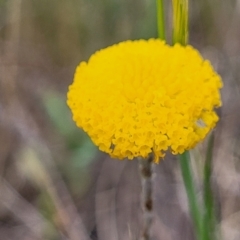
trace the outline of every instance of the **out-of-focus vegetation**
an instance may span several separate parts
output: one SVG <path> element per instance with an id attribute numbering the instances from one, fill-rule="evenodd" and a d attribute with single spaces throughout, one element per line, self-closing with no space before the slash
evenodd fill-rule
<path id="1" fill-rule="evenodd" d="M 72 81 L 75 69 L 80 61 L 87 60 L 92 53 L 99 49 L 118 42 L 129 39 L 149 38 L 157 36 L 155 1 L 150 0 L 22 0 L 0 0 L 0 177 L 0 240 L 22 240 L 49 239 L 92 240 L 138 239 L 141 227 L 141 210 L 139 202 L 140 186 L 136 162 L 111 160 L 105 155 L 99 152 L 84 132 L 77 128 L 71 118 L 71 114 L 66 104 L 66 94 L 68 86 Z M 239 133 L 240 97 L 239 93 L 240 39 L 239 23 L 240 19 L 240 2 L 236 0 L 222 1 L 205 0 L 201 1 L 194 0 L 190 2 L 190 43 L 199 49 L 206 58 L 210 59 L 218 72 L 222 75 L 225 86 L 223 90 L 223 106 L 220 113 L 221 119 L 216 129 L 216 142 L 214 147 L 213 174 L 212 180 L 216 201 L 218 227 L 223 239 L 231 240 L 240 239 L 240 212 Z M 179 165 L 175 158 L 170 155 L 156 167 L 155 197 L 156 215 L 153 230 L 154 239 L 171 239 L 194 240 L 191 221 L 189 219 L 186 197 L 179 171 Z M 203 144 L 193 151 L 196 181 L 201 183 L 205 145 Z M 171 39 L 171 14 L 170 1 L 166 1 L 166 19 L 168 23 L 168 39 Z"/>

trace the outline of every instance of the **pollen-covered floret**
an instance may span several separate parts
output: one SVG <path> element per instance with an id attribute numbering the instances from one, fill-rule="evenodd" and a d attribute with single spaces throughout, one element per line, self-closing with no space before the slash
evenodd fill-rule
<path id="1" fill-rule="evenodd" d="M 76 69 L 73 83 L 69 88 L 67 103 L 72 111 L 74 120 L 78 126 L 88 133 L 93 142 L 103 151 L 108 153 L 111 157 L 121 159 L 125 158 L 132 159 L 136 157 L 146 157 L 154 151 L 156 163 L 163 156 L 165 151 L 170 149 L 173 154 L 180 154 L 192 148 L 199 142 L 204 139 L 207 134 L 215 125 L 219 118 L 213 110 L 221 105 L 221 99 L 219 90 L 222 86 L 221 78 L 213 69 L 210 62 L 203 59 L 197 50 L 190 46 L 185 47 L 178 45 L 170 46 L 157 39 L 129 41 L 120 43 L 99 51 L 92 55 L 88 62 L 82 62 Z"/>

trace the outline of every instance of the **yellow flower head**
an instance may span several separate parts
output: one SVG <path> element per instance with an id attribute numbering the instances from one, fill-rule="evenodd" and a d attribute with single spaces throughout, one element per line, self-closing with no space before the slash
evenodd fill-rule
<path id="1" fill-rule="evenodd" d="M 111 157 L 121 159 L 125 158 L 132 159 L 136 157 L 147 157 L 152 151 L 155 155 L 155 162 L 159 162 L 159 157 L 163 157 L 166 150 L 170 149 L 173 154 L 180 154 L 192 148 L 199 142 L 204 139 L 207 134 L 215 125 L 219 118 L 213 110 L 221 105 L 220 94 L 219 90 L 222 86 L 221 79 L 212 67 L 209 61 L 203 59 L 197 50 L 190 46 L 185 46 L 178 45 L 170 46 L 158 39 L 126 41 L 101 50 L 92 55 L 88 62 L 81 62 L 76 70 L 73 83 L 69 88 L 67 103 L 72 111 L 74 120 L 78 126 L 88 133 L 93 142 L 103 151 L 108 153 Z"/>

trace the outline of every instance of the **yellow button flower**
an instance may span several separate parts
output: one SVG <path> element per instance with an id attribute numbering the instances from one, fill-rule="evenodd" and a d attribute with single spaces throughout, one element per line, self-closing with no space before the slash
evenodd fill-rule
<path id="1" fill-rule="evenodd" d="M 74 120 L 78 126 L 88 133 L 93 142 L 103 151 L 107 153 L 112 157 L 117 159 L 140 157 L 146 158 L 150 153 L 154 153 L 156 163 L 163 156 L 165 151 L 170 149 L 173 154 L 180 154 L 192 148 L 205 137 L 218 121 L 218 117 L 214 111 L 214 108 L 221 106 L 221 99 L 219 90 L 222 86 L 221 78 L 214 70 L 209 61 L 203 59 L 197 50 L 190 46 L 184 46 L 178 45 L 170 46 L 158 39 L 126 41 L 101 50 L 92 55 L 88 62 L 82 62 L 76 69 L 73 83 L 69 88 L 67 104 L 72 111 Z"/>

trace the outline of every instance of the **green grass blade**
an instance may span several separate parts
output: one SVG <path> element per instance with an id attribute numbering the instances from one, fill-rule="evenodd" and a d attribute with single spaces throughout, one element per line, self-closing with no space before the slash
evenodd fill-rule
<path id="1" fill-rule="evenodd" d="M 157 6 L 157 17 L 158 33 L 158 37 L 163 40 L 166 40 L 165 27 L 165 19 L 164 10 L 164 6 L 163 1 L 165 0 L 156 0 Z"/>
<path id="2" fill-rule="evenodd" d="M 194 181 L 190 164 L 190 156 L 188 151 L 187 151 L 180 155 L 179 154 L 180 159 L 180 163 L 182 175 L 187 195 L 190 211 L 192 218 L 195 230 L 196 236 L 198 240 L 203 240 L 202 223 L 202 216 L 199 207 L 200 206 L 196 196 L 196 193 L 194 185 Z"/>
<path id="3" fill-rule="evenodd" d="M 188 11 L 189 13 L 188 6 L 188 0 L 172 0 L 173 6 L 173 46 L 175 43 L 179 43 L 182 45 L 186 45 L 188 41 Z"/>
<path id="4" fill-rule="evenodd" d="M 211 186 L 212 166 L 213 149 L 214 143 L 214 133 L 212 133 L 209 138 L 207 150 L 205 163 L 204 168 L 204 204 L 205 208 L 204 221 L 205 239 L 210 240 L 214 240 L 215 238 L 215 218 L 214 203 L 214 199 Z"/>

